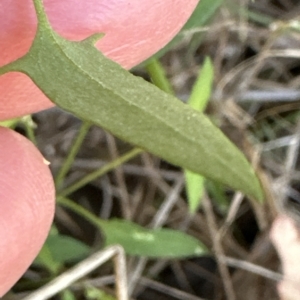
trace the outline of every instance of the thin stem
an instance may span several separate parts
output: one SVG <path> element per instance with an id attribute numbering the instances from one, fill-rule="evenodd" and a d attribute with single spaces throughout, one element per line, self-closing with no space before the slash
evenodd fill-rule
<path id="1" fill-rule="evenodd" d="M 59 196 L 67 196 L 85 185 L 99 177 L 102 176 L 117 167 L 138 155 L 139 154 L 143 152 L 143 150 L 138 148 L 133 149 L 117 159 L 107 164 L 101 168 L 87 175 L 72 185 L 63 190 L 59 193 Z"/>
<path id="2" fill-rule="evenodd" d="M 57 204 L 59 204 L 65 207 L 70 209 L 74 212 L 83 217 L 95 226 L 99 228 L 105 221 L 97 217 L 86 209 L 80 205 L 77 204 L 71 200 L 65 197 L 59 196 L 57 199 Z"/>
<path id="3" fill-rule="evenodd" d="M 88 122 L 83 122 L 81 126 L 75 141 L 70 150 L 66 159 L 60 169 L 55 179 L 55 184 L 57 189 L 59 189 L 60 188 L 67 173 L 70 169 L 79 150 L 83 142 L 83 141 L 91 126 L 92 125 Z"/>
<path id="4" fill-rule="evenodd" d="M 38 21 L 38 26 L 43 25 L 46 27 L 50 27 L 50 26 L 46 13 L 44 9 L 43 0 L 33 0 L 33 2 L 35 9 Z"/>

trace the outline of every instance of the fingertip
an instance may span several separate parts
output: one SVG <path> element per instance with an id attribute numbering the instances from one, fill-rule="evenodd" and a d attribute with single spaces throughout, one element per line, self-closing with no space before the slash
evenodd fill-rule
<path id="1" fill-rule="evenodd" d="M 0 296 L 7 292 L 26 270 L 38 253 L 46 238 L 53 219 L 55 198 L 54 186 L 51 173 L 41 154 L 31 142 L 17 133 L 7 128 L 0 127 L 0 210 L 1 214 L 0 223 Z"/>
<path id="2" fill-rule="evenodd" d="M 290 243 L 298 242 L 299 238 L 299 230 L 292 219 L 286 215 L 279 215 L 275 220 L 272 225 L 272 227 L 270 233 L 270 237 L 272 241 L 278 250 L 281 251 L 282 247 L 283 246 Z"/>

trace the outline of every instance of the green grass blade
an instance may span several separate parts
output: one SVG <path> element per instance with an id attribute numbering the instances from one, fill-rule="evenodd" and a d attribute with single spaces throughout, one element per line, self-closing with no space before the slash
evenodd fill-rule
<path id="1" fill-rule="evenodd" d="M 204 111 L 210 98 L 211 94 L 214 76 L 213 65 L 210 58 L 206 57 L 202 67 L 194 85 L 188 102 L 189 105 L 196 110 L 202 112 Z M 195 213 L 200 204 L 204 191 L 204 187 L 205 179 L 202 175 L 192 172 L 188 170 L 185 170 L 186 189 L 189 206 L 190 213 Z"/>

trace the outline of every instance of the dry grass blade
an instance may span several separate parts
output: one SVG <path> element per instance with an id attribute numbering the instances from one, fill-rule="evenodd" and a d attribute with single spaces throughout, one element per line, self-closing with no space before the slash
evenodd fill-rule
<path id="1" fill-rule="evenodd" d="M 101 251 L 97 252 L 81 262 L 77 265 L 71 269 L 65 272 L 57 277 L 52 281 L 34 292 L 23 299 L 24 300 L 44 300 L 48 299 L 69 287 L 74 283 L 96 269 L 111 258 L 114 258 L 115 269 L 116 275 L 116 285 L 118 300 L 128 300 L 127 283 L 127 275 L 125 258 L 125 254 L 123 248 L 119 246 L 113 246 Z"/>
<path id="2" fill-rule="evenodd" d="M 236 298 L 232 283 L 230 274 L 228 269 L 226 265 L 221 258 L 224 256 L 224 251 L 222 246 L 218 228 L 215 219 L 212 207 L 210 200 L 207 196 L 204 196 L 203 203 L 203 208 L 205 212 L 213 244 L 213 248 L 215 253 L 218 265 L 219 270 L 221 275 L 227 300 L 235 300 Z"/>

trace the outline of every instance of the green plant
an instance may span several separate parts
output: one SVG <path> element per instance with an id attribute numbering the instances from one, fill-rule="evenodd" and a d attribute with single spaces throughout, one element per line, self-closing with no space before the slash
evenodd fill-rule
<path id="1" fill-rule="evenodd" d="M 93 47 L 94 43 L 101 38 L 101 34 L 94 35 L 81 42 L 71 42 L 61 37 L 53 31 L 47 19 L 40 1 L 34 0 L 39 23 L 37 33 L 31 48 L 27 54 L 21 58 L 8 65 L 1 67 L 0 75 L 12 71 L 22 72 L 28 75 L 43 92 L 57 105 L 85 120 L 103 127 L 117 136 L 159 156 L 176 165 L 226 184 L 247 194 L 261 201 L 263 196 L 259 182 L 254 171 L 244 156 L 209 120 L 206 116 L 185 105 L 172 96 L 162 92 L 154 86 L 139 78 L 133 76 L 118 65 L 105 57 Z M 40 61 L 36 63 L 37 56 Z"/>
<path id="2" fill-rule="evenodd" d="M 253 170 L 242 153 L 212 124 L 206 116 L 198 112 L 203 110 L 209 97 L 212 80 L 212 68 L 208 59 L 205 64 L 203 74 L 199 78 L 190 101 L 191 108 L 177 100 L 170 89 L 165 93 L 145 81 L 134 76 L 102 55 L 92 46 L 102 35 L 96 34 L 81 42 L 71 42 L 61 37 L 51 29 L 40 0 L 34 0 L 38 18 L 38 30 L 32 47 L 25 56 L 10 64 L 0 68 L 0 74 L 12 71 L 22 72 L 28 75 L 45 94 L 57 105 L 73 113 L 86 121 L 83 125 L 74 147 L 56 179 L 57 187 L 59 188 L 91 124 L 96 124 L 110 131 L 117 136 L 186 169 L 187 185 L 191 211 L 195 211 L 203 189 L 203 176 L 228 185 L 262 201 L 262 193 L 259 182 Z M 137 239 L 133 239 L 134 232 L 143 231 L 133 224 L 123 221 L 106 222 L 95 219 L 73 205 L 73 209 L 97 223 L 106 234 L 108 243 L 120 243 L 133 255 L 164 256 L 163 252 L 145 252 L 144 241 L 140 239 L 141 250 L 132 252 L 126 245 L 137 245 Z M 169 231 L 174 237 L 173 242 L 178 242 L 176 255 L 171 252 L 174 245 L 170 245 L 170 251 L 164 250 L 165 256 L 185 256 L 203 252 L 204 246 L 183 235 L 186 242 L 182 243 L 176 232 Z M 75 189 L 110 169 L 106 168 L 88 176 L 74 186 L 58 192 L 59 197 L 67 195 Z M 155 249 L 159 249 L 159 235 L 164 241 L 166 232 L 162 231 L 145 231 L 143 236 L 151 236 L 153 241 L 157 242 Z M 142 149 L 136 149 L 123 158 L 126 160 L 141 153 Z M 188 239 L 191 245 L 188 251 L 181 249 L 180 244 L 189 245 Z M 118 228 L 128 228 L 117 238 Z M 60 198 L 59 203 L 65 205 L 69 202 Z M 38 56 L 39 63 L 35 64 Z M 194 190 L 199 186 L 200 190 Z M 192 25 L 194 18 L 190 21 Z M 121 159 L 119 163 L 125 162 Z"/>

